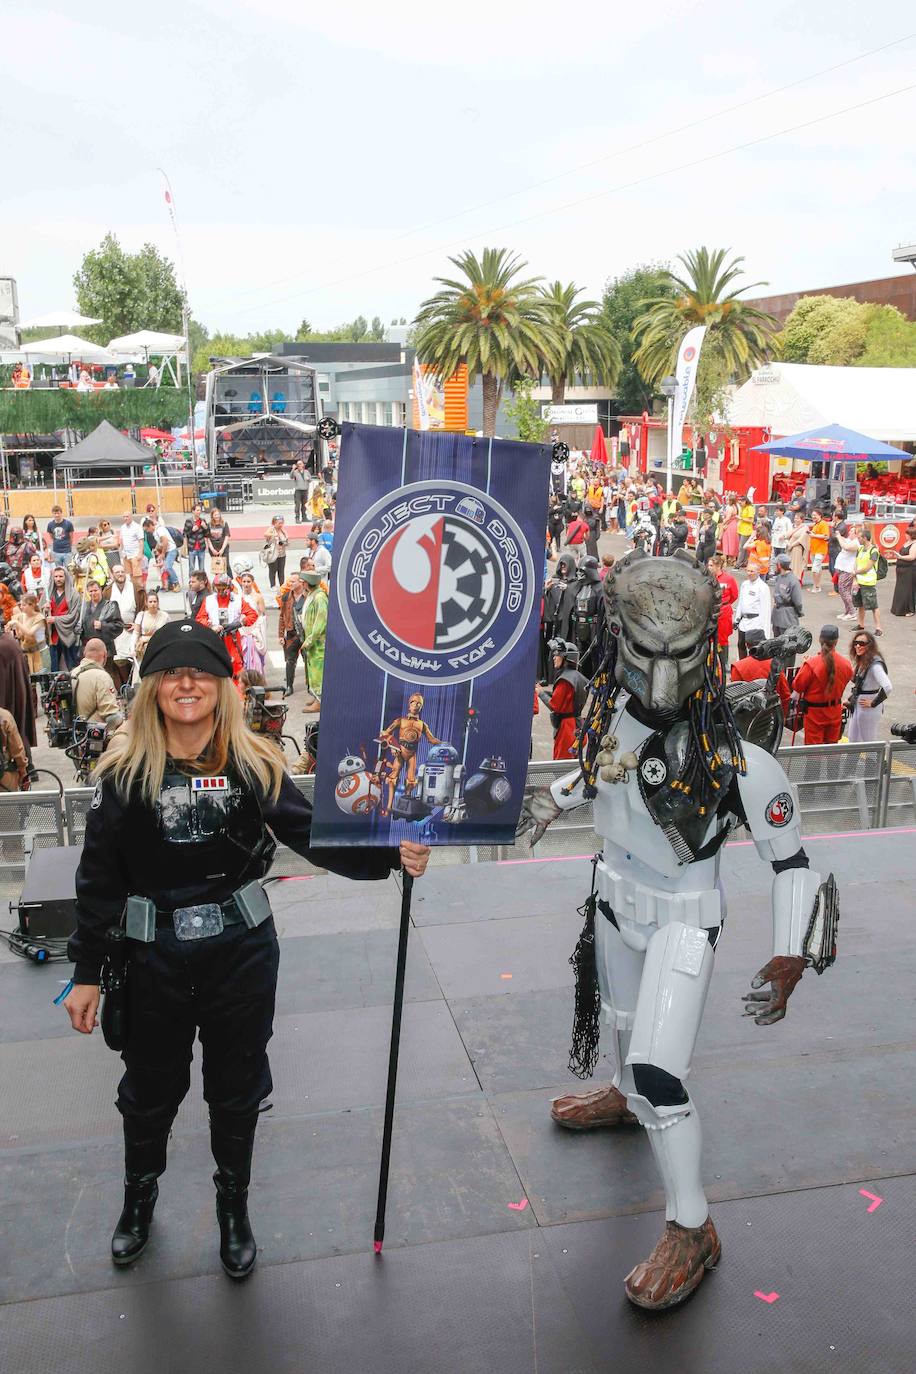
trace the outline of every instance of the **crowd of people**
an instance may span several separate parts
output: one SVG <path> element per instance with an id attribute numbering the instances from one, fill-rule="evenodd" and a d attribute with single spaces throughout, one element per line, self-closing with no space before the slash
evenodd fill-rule
<path id="1" fill-rule="evenodd" d="M 552 713 L 555 758 L 569 759 L 583 685 L 598 666 L 594 661 L 602 617 L 601 582 L 615 562 L 612 553 L 598 553 L 600 535 L 618 533 L 648 555 L 670 554 L 689 545 L 688 509 L 696 531 L 688 551 L 714 574 L 722 589 L 717 640 L 723 671 L 733 682 L 767 678 L 771 661 L 752 656 L 757 645 L 799 626 L 804 615 L 802 590 L 835 595 L 842 605 L 835 619 L 855 623 L 848 660 L 836 651 L 840 630 L 827 624 L 819 634 L 820 648 L 789 683 L 782 674 L 776 684 L 787 718 L 797 727 L 803 719 L 805 743 L 838 742 L 847 721 L 849 741 L 877 739 L 882 709 L 892 686 L 877 642 L 883 636 L 876 587 L 889 568 L 866 523 L 851 521 L 845 503 L 838 500 L 829 510 L 807 500 L 799 487 L 788 505 L 755 504 L 752 493 L 719 495 L 688 475 L 675 493 L 650 476 L 636 479 L 623 471 L 583 461 L 554 463 L 548 518 L 537 697 Z M 914 615 L 915 520 L 898 554 L 891 613 L 902 618 Z"/>
<path id="2" fill-rule="evenodd" d="M 876 643 L 883 635 L 876 586 L 888 567 L 866 524 L 850 521 L 842 501 L 825 511 L 797 491 L 788 505 L 755 505 L 751 493 L 720 495 L 688 475 L 675 493 L 650 476 L 639 477 L 583 459 L 553 465 L 545 548 L 545 576 L 535 711 L 543 701 L 553 716 L 556 758 L 568 758 L 585 684 L 596 669 L 595 649 L 603 619 L 602 583 L 615 557 L 598 549 L 602 534 L 619 534 L 651 556 L 687 549 L 714 574 L 723 591 L 717 638 L 724 673 L 734 681 L 767 676 L 754 647 L 799 625 L 804 613 L 801 590 L 837 595 L 842 607 L 836 619 L 856 623 L 848 660 L 835 650 L 839 636 L 825 626 L 811 668 L 793 682 L 793 701 L 785 703 L 790 722 L 804 721 L 805 742 L 839 739 L 848 716 L 850 739 L 875 739 L 891 681 Z M 272 516 L 256 558 L 232 552 L 232 530 L 222 511 L 195 506 L 178 528 L 150 503 L 141 517 L 127 512 L 118 523 L 104 518 L 80 535 L 58 505 L 43 531 L 31 514 L 7 530 L 0 552 L 0 613 L 10 641 L 20 652 L 27 673 L 80 670 L 82 699 L 91 700 L 92 718 L 113 722 L 119 714 L 118 689 L 136 681 L 150 637 L 173 617 L 189 615 L 224 636 L 237 684 L 267 685 L 271 649 L 267 605 L 278 609 L 275 645 L 282 652 L 284 696 L 292 696 L 300 670 L 306 687 L 305 713 L 320 712 L 334 530 L 335 474 L 331 467 L 316 478 L 301 462 L 293 468 L 295 519 L 309 524 L 305 550 L 290 568 L 290 537 L 283 515 Z M 916 526 L 914 521 L 897 556 L 892 615 L 910 618 L 916 611 Z M 104 693 L 94 672 L 100 657 L 113 689 Z M 34 719 L 22 739 L 25 758 L 34 744 Z M 868 669 L 868 683 L 857 685 L 854 664 Z M 831 662 L 840 676 L 819 682 Z M 863 635 L 875 652 L 857 647 Z"/>
<path id="3" fill-rule="evenodd" d="M 9 741 L 0 763 L 17 762 L 2 773 L 7 786 L 27 786 L 39 704 L 31 674 L 66 672 L 73 678 L 75 712 L 81 719 L 116 727 L 123 718 L 121 690 L 137 683 L 146 650 L 154 634 L 171 620 L 188 617 L 218 632 L 227 646 L 234 681 L 242 692 L 254 686 L 269 690 L 271 638 L 267 604 L 277 608 L 276 644 L 285 667 L 283 696 L 293 695 L 299 671 L 307 686 L 304 711 L 315 719 L 320 711 L 336 495 L 333 468 L 317 479 L 307 476 L 302 509 L 312 517 L 296 568 L 287 569 L 292 544 L 283 515 L 275 515 L 264 530 L 261 548 L 252 556 L 233 552 L 231 527 L 222 512 L 195 506 L 180 527 L 169 524 L 161 511 L 150 503 L 141 517 L 127 511 L 119 522 L 103 518 L 80 535 L 58 505 L 43 531 L 33 515 L 7 528 L 0 542 L 0 601 L 4 668 L 11 680 L 0 692 L 0 742 Z"/>

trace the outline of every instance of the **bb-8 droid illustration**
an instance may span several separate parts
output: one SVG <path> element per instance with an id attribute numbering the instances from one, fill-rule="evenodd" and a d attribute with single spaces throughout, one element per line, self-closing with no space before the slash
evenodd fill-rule
<path id="1" fill-rule="evenodd" d="M 369 773 L 365 760 L 357 755 L 348 755 L 341 759 L 338 765 L 338 782 L 335 788 L 335 801 L 338 808 L 345 814 L 356 816 L 363 816 L 371 813 L 379 805 L 381 794 L 378 784 Z"/>

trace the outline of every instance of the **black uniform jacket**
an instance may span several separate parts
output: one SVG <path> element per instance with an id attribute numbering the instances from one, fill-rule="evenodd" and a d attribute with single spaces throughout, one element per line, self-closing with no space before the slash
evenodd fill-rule
<path id="1" fill-rule="evenodd" d="M 169 771 L 156 805 L 152 808 L 135 796 L 125 800 L 108 777 L 98 784 L 87 817 L 83 852 L 76 876 L 77 926 L 67 950 L 75 964 L 74 983 L 98 983 L 107 929 L 119 923 L 128 895 L 150 898 L 164 912 L 204 902 L 222 903 L 243 884 L 266 874 L 270 860 L 251 857 L 267 831 L 315 865 L 354 879 L 382 879 L 400 865 L 397 848 L 310 848 L 312 807 L 286 774 L 276 803 L 262 796 L 231 772 L 216 789 L 203 789 L 185 774 Z"/>

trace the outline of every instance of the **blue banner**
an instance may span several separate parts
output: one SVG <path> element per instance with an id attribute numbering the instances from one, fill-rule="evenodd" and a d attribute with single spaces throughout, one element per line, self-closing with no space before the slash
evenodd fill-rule
<path id="1" fill-rule="evenodd" d="M 529 757 L 541 594 L 544 577 L 550 454 L 547 446 L 453 434 L 343 424 L 313 826 L 315 844 L 390 845 L 409 838 L 434 845 L 513 843 Z"/>

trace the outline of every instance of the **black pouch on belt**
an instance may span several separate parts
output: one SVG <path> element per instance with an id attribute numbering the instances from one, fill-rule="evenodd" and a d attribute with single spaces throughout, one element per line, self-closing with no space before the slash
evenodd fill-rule
<path id="1" fill-rule="evenodd" d="M 100 988 L 103 995 L 100 1023 L 104 1040 L 109 1048 L 119 1052 L 124 1050 L 128 1041 L 129 1018 L 129 1000 L 128 977 L 125 942 L 125 932 L 123 926 L 114 926 L 106 934 L 106 956 L 101 973 Z"/>

